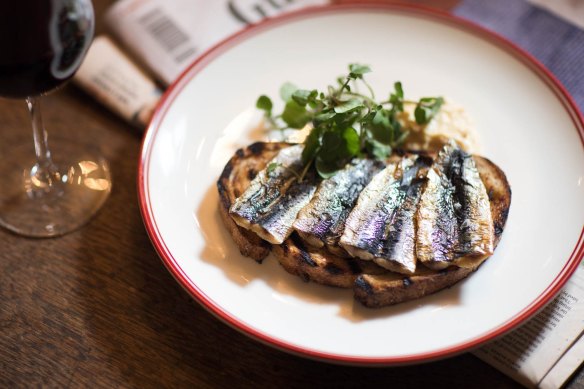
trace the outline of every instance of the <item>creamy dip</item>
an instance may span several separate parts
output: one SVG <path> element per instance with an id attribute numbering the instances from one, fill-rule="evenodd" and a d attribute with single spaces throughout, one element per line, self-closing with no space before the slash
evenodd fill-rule
<path id="1" fill-rule="evenodd" d="M 446 100 L 441 107 L 437 114 L 432 118 L 428 124 L 424 125 L 417 124 L 414 117 L 415 103 L 404 103 L 404 112 L 400 113 L 398 117 L 403 127 L 412 129 L 406 141 L 403 147 L 407 149 L 438 151 L 449 139 L 453 139 L 466 151 L 472 153 L 478 153 L 480 150 L 478 138 L 473 122 L 463 107 Z"/>

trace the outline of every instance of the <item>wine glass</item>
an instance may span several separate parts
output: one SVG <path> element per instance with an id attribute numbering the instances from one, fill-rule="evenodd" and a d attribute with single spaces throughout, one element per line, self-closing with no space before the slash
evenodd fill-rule
<path id="1" fill-rule="evenodd" d="M 94 31 L 94 11 L 90 0 L 30 0 L 22 1 L 0 0 L 0 97 L 25 99 L 32 121 L 34 149 L 9 145 L 9 151 L 0 157 L 0 225 L 18 234 L 33 237 L 48 237 L 62 235 L 79 227 L 88 221 L 104 203 L 110 193 L 111 179 L 108 164 L 104 159 L 76 146 L 61 147 L 64 151 L 53 155 L 49 150 L 47 133 L 43 125 L 40 109 L 40 96 L 53 90 L 69 80 L 80 66 L 92 39 Z"/>

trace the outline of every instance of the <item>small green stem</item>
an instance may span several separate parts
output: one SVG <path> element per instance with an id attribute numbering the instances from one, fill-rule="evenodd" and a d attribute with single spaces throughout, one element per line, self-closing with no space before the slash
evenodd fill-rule
<path id="1" fill-rule="evenodd" d="M 338 91 L 337 90 L 333 97 L 335 100 L 342 94 L 344 89 L 346 89 L 351 80 L 351 78 L 349 77 L 347 77 L 344 83 Z"/>
<path id="2" fill-rule="evenodd" d="M 363 78 L 362 81 L 365 85 L 369 91 L 370 95 L 371 95 L 371 99 L 373 100 L 375 99 L 375 95 L 373 90 L 369 83 L 367 83 Z"/>
<path id="3" fill-rule="evenodd" d="M 314 159 L 313 157 L 307 164 L 306 164 L 303 170 L 300 175 L 299 180 L 298 182 L 301 183 L 308 170 L 312 163 Z"/>
<path id="4" fill-rule="evenodd" d="M 354 97 L 358 97 L 363 99 L 368 102 L 374 106 L 378 105 L 377 104 L 373 99 L 365 95 L 358 93 L 350 92 L 346 92 L 342 95 Z"/>
<path id="5" fill-rule="evenodd" d="M 402 102 L 405 104 L 413 104 L 417 105 L 419 103 L 416 101 L 409 100 L 403 99 L 402 98 Z M 380 102 L 379 105 L 383 105 L 392 104 L 390 100 L 385 100 L 387 101 Z"/>

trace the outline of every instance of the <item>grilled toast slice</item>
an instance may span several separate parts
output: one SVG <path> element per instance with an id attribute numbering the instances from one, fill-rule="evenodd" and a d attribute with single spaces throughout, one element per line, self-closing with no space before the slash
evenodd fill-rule
<path id="1" fill-rule="evenodd" d="M 419 298 L 436 292 L 452 285 L 466 277 L 478 268 L 480 264 L 470 268 L 451 267 L 441 270 L 432 270 L 419 266 L 414 275 L 407 276 L 389 271 L 372 262 L 338 256 L 323 248 L 315 248 L 306 244 L 298 235 L 294 234 L 281 245 L 272 245 L 260 238 L 255 234 L 237 225 L 229 215 L 229 209 L 234 200 L 241 195 L 255 176 L 281 149 L 291 144 L 285 143 L 273 143 L 257 142 L 245 148 L 238 150 L 225 167 L 217 183 L 220 199 L 220 213 L 225 224 L 242 254 L 260 262 L 272 251 L 285 270 L 300 277 L 304 280 L 335 287 L 352 288 L 356 299 L 367 307 L 381 307 Z M 507 219 L 511 198 L 511 190 L 505 175 L 494 163 L 483 157 L 474 156 L 477 167 L 488 192 L 495 234 L 495 245 L 499 242 Z"/>

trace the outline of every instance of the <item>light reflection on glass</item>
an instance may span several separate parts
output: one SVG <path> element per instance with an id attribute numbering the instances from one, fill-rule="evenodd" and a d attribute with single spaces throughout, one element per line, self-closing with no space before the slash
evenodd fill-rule
<path id="1" fill-rule="evenodd" d="M 38 166 L 34 166 L 30 171 L 24 171 L 24 184 L 26 192 L 30 195 L 36 190 L 41 189 L 45 189 L 56 184 L 63 184 L 73 186 L 81 186 L 96 191 L 110 191 L 110 184 L 109 180 L 100 176 L 101 169 L 99 165 L 92 161 L 81 161 L 68 168 L 64 174 L 55 173 L 49 178 L 56 178 L 56 180 L 39 178 L 41 171 Z M 92 175 L 95 177 L 88 177 Z"/>
<path id="2" fill-rule="evenodd" d="M 87 188 L 100 191 L 109 190 L 110 184 L 108 180 L 104 179 L 85 178 L 83 181 L 84 184 Z"/>
<path id="3" fill-rule="evenodd" d="M 31 182 L 34 187 L 40 188 L 44 188 L 48 186 L 48 183 L 41 180 L 35 175 L 31 175 Z"/>
<path id="4" fill-rule="evenodd" d="M 92 172 L 98 169 L 99 166 L 94 162 L 92 161 L 80 161 L 78 164 L 81 170 L 81 174 L 84 175 L 90 174 Z"/>

